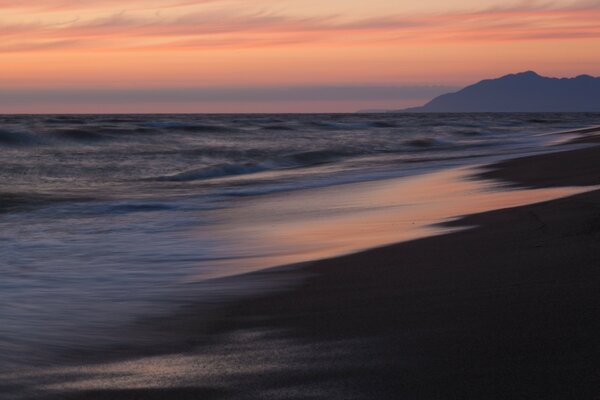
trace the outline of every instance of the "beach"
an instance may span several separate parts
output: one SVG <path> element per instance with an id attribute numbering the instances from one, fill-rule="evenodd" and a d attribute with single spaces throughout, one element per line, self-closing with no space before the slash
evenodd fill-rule
<path id="1" fill-rule="evenodd" d="M 471 181 L 495 179 L 496 184 L 539 190 L 588 186 L 562 198 L 567 192 L 552 192 L 553 200 L 477 213 L 441 222 L 438 230 L 419 232 L 414 239 L 340 256 L 220 278 L 199 285 L 256 288 L 228 298 L 208 297 L 191 300 L 168 315 L 140 320 L 123 330 L 123 346 L 71 352 L 61 365 L 48 365 L 46 370 L 5 375 L 0 387 L 6 398 L 91 399 L 321 399 L 440 399 L 595 398 L 600 381 L 598 363 L 600 256 L 600 191 L 592 186 L 600 184 L 600 145 L 506 160 L 469 171 Z M 522 203 L 535 199 L 528 194 Z"/>
<path id="2" fill-rule="evenodd" d="M 454 1 L 151 0 L 0 0 L 0 273 L 0 400 L 600 400 L 600 51 L 600 0 L 504 1 Z"/>

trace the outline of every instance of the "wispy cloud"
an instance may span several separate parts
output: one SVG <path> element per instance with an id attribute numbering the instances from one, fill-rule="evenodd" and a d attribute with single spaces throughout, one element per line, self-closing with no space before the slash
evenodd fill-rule
<path id="1" fill-rule="evenodd" d="M 122 8 L 134 8 L 142 4 L 146 8 L 156 8 L 165 9 L 182 7 L 186 7 L 211 3 L 226 3 L 232 0 L 129 0 L 125 3 L 121 0 L 17 0 L 0 0 L 0 9 L 9 10 L 48 11 L 73 10 L 83 10 L 113 8 L 115 7 Z"/>
<path id="2" fill-rule="evenodd" d="M 165 15 L 159 12 L 149 14 L 126 10 L 105 12 L 103 16 L 82 14 L 73 20 L 58 20 L 46 21 L 42 19 L 20 24 L 10 23 L 0 24 L 0 52 L 29 51 L 51 51 L 56 49 L 127 50 L 153 50 L 219 48 L 245 48 L 313 43 L 344 45 L 357 45 L 381 42 L 458 42 L 577 39 L 586 38 L 600 38 L 600 1 L 575 2 L 561 7 L 548 3 L 525 3 L 508 7 L 496 7 L 473 11 L 438 14 L 405 15 L 359 18 L 342 15 L 324 15 L 316 17 L 301 17 L 266 9 L 254 10 L 249 7 L 198 9 L 193 6 L 207 3 L 220 4 L 229 0 L 168 1 L 156 0 L 153 4 L 158 9 L 178 7 L 178 13 Z M 47 0 L 22 2 L 21 7 L 38 5 L 61 7 L 84 7 L 92 4 L 117 5 L 116 1 Z M 15 3 L 0 0 L 0 9 Z M 130 0 L 127 5 L 134 5 L 140 0 Z"/>
<path id="3" fill-rule="evenodd" d="M 19 52 L 44 51 L 48 50 L 65 49 L 72 49 L 78 47 L 78 41 L 65 39 L 65 40 L 48 41 L 44 42 L 43 41 L 27 42 L 20 42 L 16 44 L 0 45 L 0 52 L 6 53 Z"/>

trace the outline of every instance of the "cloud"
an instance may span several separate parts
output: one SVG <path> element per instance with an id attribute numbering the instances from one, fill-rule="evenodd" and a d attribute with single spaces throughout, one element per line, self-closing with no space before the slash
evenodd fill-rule
<path id="1" fill-rule="evenodd" d="M 0 52 L 72 50 L 153 50 L 219 48 L 247 48 L 271 46 L 290 46 L 305 43 L 317 43 L 333 45 L 363 45 L 375 43 L 412 42 L 421 43 L 536 40 L 566 40 L 586 38 L 600 38 L 600 1 L 575 2 L 566 7 L 559 7 L 549 3 L 526 3 L 509 6 L 441 14 L 404 15 L 358 18 L 345 15 L 325 15 L 313 17 L 302 17 L 260 9 L 256 11 L 247 6 L 200 9 L 191 6 L 210 3 L 221 5 L 227 0 L 181 1 L 156 0 L 153 4 L 156 8 L 179 7 L 177 13 L 167 15 L 129 10 L 109 13 L 101 17 L 96 14 L 82 16 L 70 21 L 42 20 L 25 23 L 0 25 Z M 48 6 L 91 6 L 92 1 L 76 0 L 47 0 L 39 2 Z M 114 5 L 113 0 L 103 0 L 93 4 Z M 0 8 L 10 3 L 0 0 Z M 134 5 L 140 0 L 131 0 L 127 5 Z M 33 1 L 24 3 L 33 6 Z"/>
<path id="2" fill-rule="evenodd" d="M 43 42 L 39 41 L 35 42 L 20 42 L 16 44 L 0 45 L 0 53 L 30 52 L 33 51 L 47 50 L 66 49 L 64 48 L 71 49 L 77 47 L 78 42 L 75 40 L 59 40 L 55 41 L 51 41 Z"/>
<path id="3" fill-rule="evenodd" d="M 220 2 L 227 3 L 227 0 L 129 0 L 125 3 L 121 0 L 17 0 L 0 0 L 0 10 L 12 10 L 45 11 L 75 10 L 98 9 L 112 8 L 116 7 L 123 8 L 134 8 L 141 5 L 145 8 L 157 8 L 164 9 L 184 7 Z"/>

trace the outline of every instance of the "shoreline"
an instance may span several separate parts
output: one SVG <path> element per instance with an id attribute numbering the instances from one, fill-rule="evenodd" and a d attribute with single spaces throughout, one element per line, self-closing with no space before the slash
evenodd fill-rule
<path id="1" fill-rule="evenodd" d="M 175 373 L 168 367 L 182 358 L 202 359 L 202 354 L 216 352 L 216 361 L 238 354 L 233 367 L 225 362 L 220 373 L 171 382 L 161 381 L 149 389 L 135 380 L 106 387 L 105 379 L 84 385 L 59 379 L 51 383 L 45 396 L 76 399 L 187 398 L 397 398 L 514 398 L 521 397 L 566 398 L 590 398 L 599 379 L 595 377 L 597 347 L 592 339 L 600 332 L 595 305 L 599 299 L 593 290 L 600 281 L 595 265 L 600 265 L 600 208 L 600 189 L 551 201 L 465 216 L 444 226 L 470 229 L 385 246 L 343 256 L 311 262 L 293 270 L 277 268 L 248 274 L 252 277 L 263 274 L 286 281 L 293 273 L 295 286 L 222 305 L 209 324 L 197 315 L 193 305 L 160 327 L 167 336 L 169 327 L 184 324 L 181 339 L 190 341 L 186 351 L 179 349 L 173 357 L 156 355 L 138 361 L 152 363 L 156 377 Z M 500 180 L 525 187 L 555 187 L 600 184 L 600 146 L 501 161 L 480 174 L 480 178 Z M 237 365 L 233 378 L 229 370 Z M 202 388 L 192 384 L 203 380 Z"/>
<path id="2" fill-rule="evenodd" d="M 311 277 L 298 289 L 234 305 L 228 318 L 222 319 L 219 332 L 247 329 L 249 322 L 239 317 L 250 314 L 262 315 L 265 319 L 254 323 L 254 329 L 283 331 L 298 341 L 336 347 L 344 362 L 328 380 L 337 383 L 331 391 L 322 394 L 322 398 L 346 398 L 351 394 L 361 398 L 453 398 L 594 398 L 599 382 L 597 357 L 600 352 L 596 339 L 600 331 L 600 296 L 597 291 L 600 280 L 600 189 L 545 202 L 465 216 L 443 225 L 470 229 L 382 247 L 309 264 L 304 270 Z M 531 187 L 550 187 L 600 184 L 600 146 L 508 160 L 490 166 L 495 179 Z M 348 351 L 342 343 L 353 342 L 365 351 Z M 548 178 L 558 170 L 548 168 L 550 160 L 562 167 L 560 175 Z M 264 377 L 256 377 L 266 388 L 277 384 Z M 329 366 L 313 362 L 312 366 L 325 372 Z M 309 387 L 310 380 L 294 382 Z M 289 380 L 296 374 L 283 374 Z M 352 390 L 338 389 L 347 385 Z M 311 355 L 319 360 L 319 353 Z"/>

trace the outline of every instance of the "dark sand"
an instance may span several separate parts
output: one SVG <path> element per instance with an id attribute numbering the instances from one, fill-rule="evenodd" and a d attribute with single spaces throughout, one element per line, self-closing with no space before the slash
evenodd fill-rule
<path id="1" fill-rule="evenodd" d="M 546 187 L 569 186 L 584 186 L 600 184 L 600 160 L 597 146 L 570 151 L 558 154 L 554 153 L 532 156 L 505 161 L 494 165 L 490 170 L 481 174 L 481 178 L 505 180 L 515 185 L 539 188 Z"/>
<path id="2" fill-rule="evenodd" d="M 197 386 L 172 389 L 92 390 L 58 398 L 73 399 L 175 399 L 265 398 L 316 399 L 599 399 L 600 391 L 600 190 L 558 200 L 464 217 L 451 225 L 476 227 L 468 230 L 384 247 L 342 257 L 315 262 L 303 268 L 306 279 L 294 289 L 248 299 L 224 306 L 210 327 L 210 336 L 217 339 L 238 331 L 283 332 L 287 341 L 306 346 L 301 358 L 303 368 L 294 368 L 297 358 L 289 358 L 289 366 L 218 382 L 197 381 Z M 523 158 L 499 163 L 482 176 L 535 187 L 600 184 L 600 146 L 586 149 Z M 261 339 L 247 339 L 243 349 L 259 347 L 260 359 L 246 358 L 247 363 L 287 363 L 286 346 L 260 347 Z M 191 336 L 206 337 L 206 324 L 189 309 L 173 322 Z M 282 275 L 299 273 L 274 269 L 267 274 Z M 194 351 L 204 352 L 202 345 Z"/>

